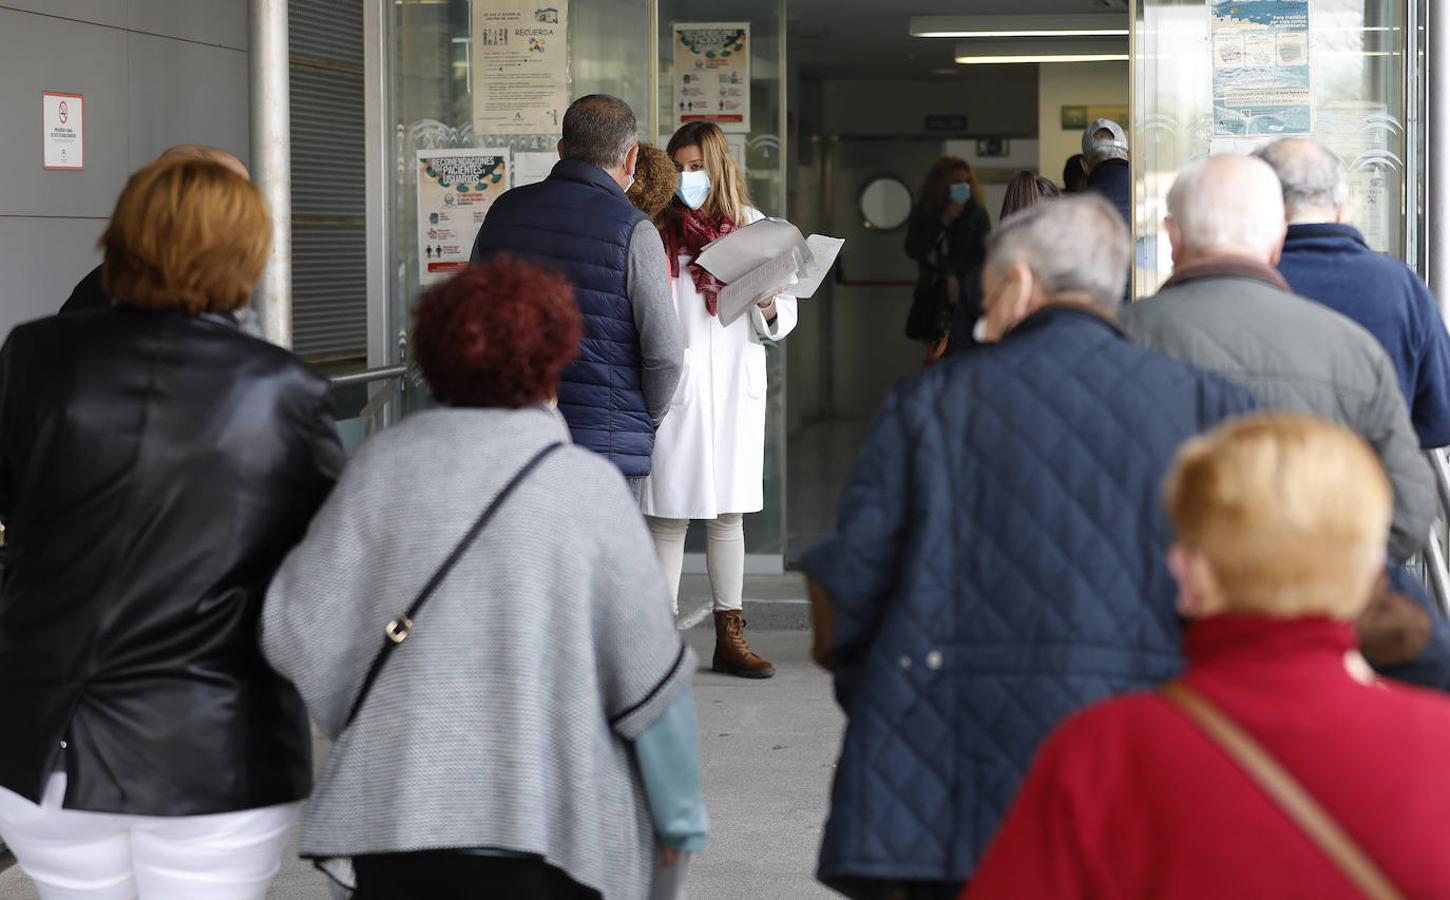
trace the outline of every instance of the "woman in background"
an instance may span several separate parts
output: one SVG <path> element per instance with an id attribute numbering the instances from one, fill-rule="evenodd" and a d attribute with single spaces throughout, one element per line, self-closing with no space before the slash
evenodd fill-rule
<path id="1" fill-rule="evenodd" d="M 944 157 L 936 162 L 928 172 L 909 220 L 905 248 L 907 255 L 918 263 L 919 274 L 906 329 L 907 338 L 925 343 L 930 354 L 937 348 L 950 326 L 953 312 L 969 278 L 985 258 L 987 237 L 991 224 L 980 183 L 967 161 L 954 157 Z"/>
<path id="2" fill-rule="evenodd" d="M 656 222 L 669 205 L 674 196 L 677 187 L 678 177 L 674 164 L 666 152 L 648 143 L 640 143 L 633 183 L 626 193 L 632 204 Z"/>
<path id="3" fill-rule="evenodd" d="M 659 221 L 671 270 L 672 292 L 686 345 L 683 373 L 672 405 L 657 433 L 651 473 L 644 485 L 641 508 L 647 518 L 676 610 L 689 520 L 705 520 L 707 560 L 717 640 L 711 664 L 715 671 L 750 678 L 769 678 L 775 668 L 755 653 L 745 639 L 742 607 L 745 553 L 743 514 L 763 510 L 763 469 L 767 390 L 765 341 L 780 341 L 797 324 L 797 300 L 774 291 L 727 325 L 720 320 L 718 298 L 723 285 L 694 261 L 706 244 L 765 217 L 750 205 L 744 174 L 731 155 L 723 133 L 712 123 L 690 123 L 677 131 L 666 148 L 679 173 L 678 193 Z"/>

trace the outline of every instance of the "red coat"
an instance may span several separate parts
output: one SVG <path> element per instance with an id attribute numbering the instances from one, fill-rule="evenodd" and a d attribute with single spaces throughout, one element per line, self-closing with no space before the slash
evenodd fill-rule
<path id="1" fill-rule="evenodd" d="M 964 900 L 1235 898 L 1363 899 L 1354 887 L 1225 753 L 1164 698 L 1143 693 L 1104 703 L 1071 718 L 1045 742 L 1001 830 L 964 893 Z M 1186 633 L 1187 681 L 1241 725 L 1290 771 L 1409 898 L 1450 898 L 1450 698 L 1385 682 L 1367 686 L 1348 675 L 1344 660 L 1356 642 L 1349 626 L 1322 619 L 1273 620 L 1253 617 L 1223 617 L 1196 622 Z"/>

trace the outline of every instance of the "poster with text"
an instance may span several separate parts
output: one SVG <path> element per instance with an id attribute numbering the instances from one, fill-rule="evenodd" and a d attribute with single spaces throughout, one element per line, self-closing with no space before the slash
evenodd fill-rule
<path id="1" fill-rule="evenodd" d="M 674 90 L 675 116 L 679 123 L 714 122 L 726 133 L 750 133 L 750 27 L 748 22 L 732 23 L 674 23 Z"/>
<path id="2" fill-rule="evenodd" d="M 417 151 L 418 258 L 421 285 L 426 286 L 444 280 L 467 265 L 476 235 L 492 203 L 508 188 L 508 149 L 442 149 Z"/>
<path id="3" fill-rule="evenodd" d="M 476 135 L 525 134 L 560 134 L 563 115 L 569 103 L 567 19 L 567 0 L 472 0 L 472 90 L 474 105 L 474 130 Z"/>
<path id="4" fill-rule="evenodd" d="M 1312 123 L 1311 71 L 1309 53 L 1309 0 L 1211 0 L 1215 134 L 1224 135 L 1266 135 L 1309 133 Z"/>

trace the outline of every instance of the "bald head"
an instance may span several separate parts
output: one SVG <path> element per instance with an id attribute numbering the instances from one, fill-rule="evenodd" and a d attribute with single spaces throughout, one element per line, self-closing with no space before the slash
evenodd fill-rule
<path id="1" fill-rule="evenodd" d="M 1288 221 L 1292 223 L 1324 223 L 1341 221 L 1349 198 L 1349 185 L 1345 165 L 1340 157 L 1326 146 L 1315 141 L 1301 138 L 1284 138 L 1266 145 L 1253 154 L 1271 166 L 1280 180 Z"/>
<path id="2" fill-rule="evenodd" d="M 218 163 L 230 169 L 249 181 L 250 173 L 238 157 L 222 149 L 198 144 L 183 144 L 171 147 L 161 153 L 157 159 L 199 159 Z"/>
<path id="3" fill-rule="evenodd" d="M 1273 170 L 1263 160 L 1246 156 L 1224 155 L 1212 157 L 1190 164 L 1180 171 L 1169 193 L 1167 229 L 1172 243 L 1175 265 L 1185 265 L 1210 256 L 1231 255 L 1246 257 L 1271 265 L 1277 263 L 1285 236 L 1286 224 L 1280 183 Z"/>

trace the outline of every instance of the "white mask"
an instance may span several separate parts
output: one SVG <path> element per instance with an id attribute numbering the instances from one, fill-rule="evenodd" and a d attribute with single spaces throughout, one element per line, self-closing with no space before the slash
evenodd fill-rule
<path id="1" fill-rule="evenodd" d="M 979 344 L 990 343 L 990 338 L 988 332 L 988 320 L 986 316 L 979 316 L 975 322 L 972 331 L 972 337 L 975 342 Z"/>
<path id="2" fill-rule="evenodd" d="M 689 209 L 698 210 L 703 206 L 709 195 L 712 186 L 708 172 L 698 171 L 680 173 L 676 195 Z"/>

